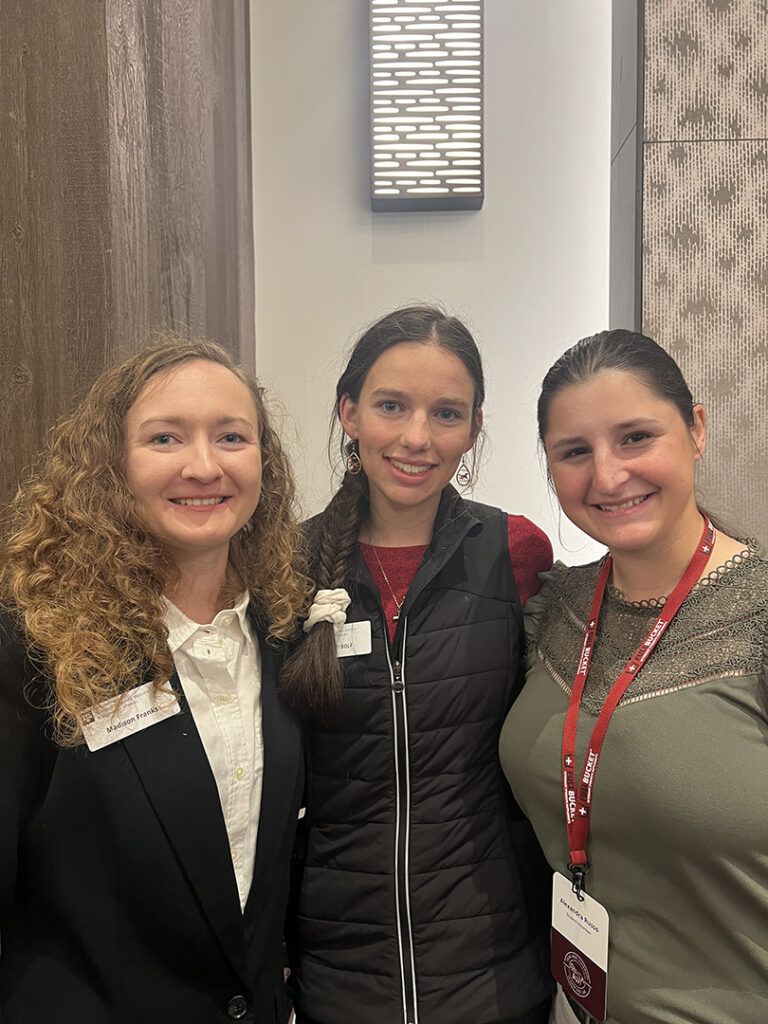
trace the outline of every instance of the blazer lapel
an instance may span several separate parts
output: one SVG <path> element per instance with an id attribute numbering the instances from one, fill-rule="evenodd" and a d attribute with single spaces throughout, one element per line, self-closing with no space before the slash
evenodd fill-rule
<path id="1" fill-rule="evenodd" d="M 245 969 L 243 923 L 230 849 L 217 786 L 192 715 L 182 693 L 181 699 L 182 711 L 158 724 L 125 738 L 122 742 L 141 780 L 148 797 L 225 952 L 241 973 Z M 183 692 L 175 673 L 172 682 L 177 692 Z"/>

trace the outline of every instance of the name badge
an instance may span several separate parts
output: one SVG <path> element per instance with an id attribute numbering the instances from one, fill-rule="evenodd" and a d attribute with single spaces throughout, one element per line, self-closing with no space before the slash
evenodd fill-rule
<path id="1" fill-rule="evenodd" d="M 369 620 L 352 622 L 334 626 L 337 654 L 338 658 L 350 656 L 370 654 L 372 650 L 371 631 L 371 624 Z"/>
<path id="2" fill-rule="evenodd" d="M 606 1021 L 606 996 L 609 918 L 605 908 L 584 891 L 582 902 L 573 894 L 571 882 L 561 873 L 554 873 L 553 885 L 551 941 L 551 971 L 566 993 L 597 1021 Z"/>
<path id="3" fill-rule="evenodd" d="M 152 683 L 146 683 L 118 697 L 111 698 L 84 711 L 80 717 L 81 728 L 89 750 L 93 752 L 179 713 L 181 709 L 177 696 L 167 691 L 155 690 Z"/>

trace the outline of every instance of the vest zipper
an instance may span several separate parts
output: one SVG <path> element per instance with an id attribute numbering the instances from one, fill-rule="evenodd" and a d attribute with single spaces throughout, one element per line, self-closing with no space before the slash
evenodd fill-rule
<path id="1" fill-rule="evenodd" d="M 404 1024 L 418 1024 L 415 964 L 414 960 L 409 882 L 410 870 L 409 860 L 410 838 L 410 776 L 408 723 L 405 696 L 405 643 L 407 632 L 407 617 L 402 621 L 401 660 L 392 662 L 389 643 L 385 644 L 390 675 L 394 740 L 394 764 L 396 787 L 396 814 L 394 852 L 395 902 L 403 1002 Z"/>

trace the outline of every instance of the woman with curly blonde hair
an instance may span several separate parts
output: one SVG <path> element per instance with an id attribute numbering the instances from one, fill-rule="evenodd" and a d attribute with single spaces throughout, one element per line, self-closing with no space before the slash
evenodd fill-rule
<path id="1" fill-rule="evenodd" d="M 294 492 L 290 466 L 269 420 L 262 389 L 212 342 L 165 340 L 102 374 L 81 406 L 54 430 L 36 473 L 20 490 L 12 507 L 0 572 L 0 818 L 0 1020 L 7 1024 L 48 1019 L 98 1024 L 284 1020 L 281 929 L 303 772 L 298 725 L 276 699 L 276 682 L 285 647 L 306 607 L 307 584 L 292 507 Z"/>

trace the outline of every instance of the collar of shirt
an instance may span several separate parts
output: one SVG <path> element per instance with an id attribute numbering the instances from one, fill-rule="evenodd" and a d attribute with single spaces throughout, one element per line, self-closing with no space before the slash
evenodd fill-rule
<path id="1" fill-rule="evenodd" d="M 245 590 L 232 607 L 218 612 L 210 624 L 201 624 L 192 620 L 166 598 L 162 598 L 165 604 L 164 622 L 168 630 L 168 645 L 173 655 L 199 630 L 214 627 L 222 634 L 241 642 L 250 635 L 247 619 L 247 610 L 249 603 L 249 594 Z"/>

